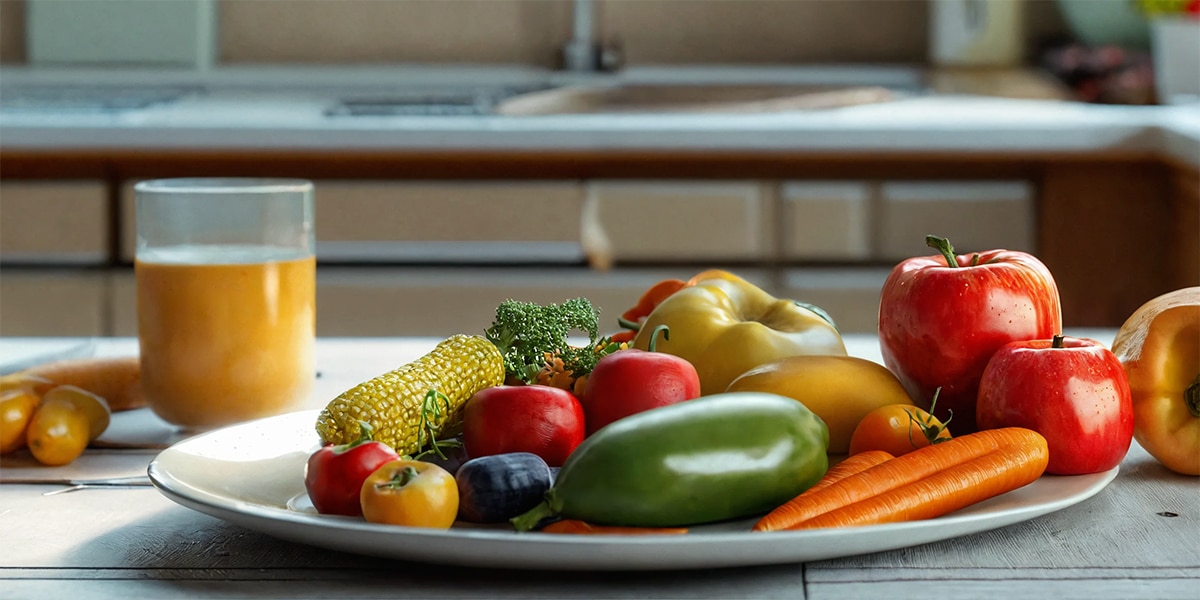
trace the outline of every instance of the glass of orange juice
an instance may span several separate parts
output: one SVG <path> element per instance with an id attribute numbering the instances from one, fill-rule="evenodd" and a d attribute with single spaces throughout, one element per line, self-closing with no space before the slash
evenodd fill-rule
<path id="1" fill-rule="evenodd" d="M 306 180 L 238 178 L 186 178 L 143 181 L 135 185 L 137 242 L 135 262 L 138 326 L 143 391 L 152 410 L 164 420 L 184 430 L 201 430 L 299 409 L 308 402 L 314 380 L 315 310 L 314 198 L 312 183 Z"/>

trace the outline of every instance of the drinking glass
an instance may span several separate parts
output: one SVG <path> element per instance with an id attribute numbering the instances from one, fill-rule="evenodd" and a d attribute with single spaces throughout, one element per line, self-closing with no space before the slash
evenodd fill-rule
<path id="1" fill-rule="evenodd" d="M 315 272 L 313 184 L 305 180 L 236 178 L 186 178 L 143 181 L 135 185 L 137 241 L 135 263 L 139 344 L 143 386 L 148 405 L 160 418 L 183 429 L 201 430 L 294 410 L 307 403 L 315 377 Z"/>

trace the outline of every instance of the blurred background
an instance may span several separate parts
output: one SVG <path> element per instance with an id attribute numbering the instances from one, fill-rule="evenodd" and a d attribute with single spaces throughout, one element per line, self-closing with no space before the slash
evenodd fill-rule
<path id="1" fill-rule="evenodd" d="M 616 330 L 616 317 L 655 281 L 727 267 L 774 293 L 822 305 L 845 331 L 874 332 L 881 282 L 899 259 L 932 253 L 922 242 L 927 232 L 947 236 L 962 252 L 1002 247 L 1033 252 L 1049 265 L 1060 285 L 1068 326 L 1117 326 L 1142 302 L 1169 289 L 1198 284 L 1200 2 L 1192 0 L 0 0 L 0 335 L 134 336 L 132 184 L 141 179 L 183 176 L 280 176 L 313 179 L 317 185 L 319 336 L 440 335 L 481 331 L 505 297 L 549 303 L 586 295 L 601 309 L 602 329 Z"/>

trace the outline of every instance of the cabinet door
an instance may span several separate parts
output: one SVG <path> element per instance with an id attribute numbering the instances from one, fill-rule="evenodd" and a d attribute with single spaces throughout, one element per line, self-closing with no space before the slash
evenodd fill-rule
<path id="1" fill-rule="evenodd" d="M 0 336 L 107 336 L 108 274 L 100 271 L 72 269 L 18 269 L 7 268 L 0 272 Z"/>
<path id="2" fill-rule="evenodd" d="M 1022 181 L 941 181 L 935 182 L 887 182 L 880 187 L 881 202 L 878 223 L 880 259 L 899 260 L 912 256 L 937 254 L 924 243 L 925 235 L 932 234 L 948 238 L 959 252 L 981 251 L 999 248 L 1035 252 L 1036 238 L 1034 193 L 1030 184 Z"/>
<path id="3" fill-rule="evenodd" d="M 878 314 L 880 295 L 883 284 L 890 272 L 889 268 L 845 267 L 787 269 L 782 278 L 783 295 L 792 299 L 814 304 L 826 311 L 833 319 L 842 333 L 876 333 L 878 329 Z"/>
<path id="4" fill-rule="evenodd" d="M 650 286 L 665 278 L 687 279 L 696 274 L 695 269 L 618 269 L 600 272 L 581 267 L 545 268 L 498 267 L 429 269 L 380 267 L 372 268 L 323 268 L 318 270 L 317 332 L 319 336 L 446 336 L 459 333 L 482 334 L 493 322 L 496 307 L 507 298 L 541 304 L 558 303 L 577 297 L 586 297 L 598 309 L 601 336 L 618 331 L 617 317 L 633 305 Z M 739 275 L 765 287 L 769 276 L 757 270 L 738 270 Z"/>
<path id="5" fill-rule="evenodd" d="M 314 180 L 316 250 L 319 260 L 350 263 L 580 263 L 583 259 L 579 241 L 583 187 L 576 181 L 413 181 Z M 133 181 L 122 187 L 122 259 L 132 261 L 134 255 L 135 227 Z"/>
<path id="6" fill-rule="evenodd" d="M 0 182 L 0 262 L 7 264 L 106 264 L 109 260 L 110 225 L 107 188 L 103 181 L 19 181 L 7 180 Z"/>
<path id="7" fill-rule="evenodd" d="M 771 196 L 765 189 L 767 185 L 756 182 L 668 181 L 610 181 L 592 181 L 588 185 L 589 202 L 595 202 L 595 218 L 607 239 L 613 261 L 750 261 L 774 257 L 774 233 Z"/>
<path id="8" fill-rule="evenodd" d="M 582 195 L 581 183 L 573 181 L 450 181 L 385 182 L 324 180 L 315 182 L 317 251 L 319 259 L 343 261 L 510 263 L 578 263 L 583 259 L 579 243 Z"/>
<path id="9" fill-rule="evenodd" d="M 792 260 L 854 261 L 869 259 L 872 253 L 871 232 L 871 215 L 872 185 L 864 182 L 809 181 L 784 183 L 780 188 L 781 217 L 783 231 L 781 247 L 784 259 Z"/>

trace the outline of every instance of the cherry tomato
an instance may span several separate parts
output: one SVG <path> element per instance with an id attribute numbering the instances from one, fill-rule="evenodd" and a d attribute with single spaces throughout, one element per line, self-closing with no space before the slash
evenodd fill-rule
<path id="1" fill-rule="evenodd" d="M 869 450 L 882 450 L 897 457 L 935 442 L 950 439 L 951 435 L 942 423 L 928 412 L 913 405 L 894 404 L 877 408 L 865 415 L 853 432 L 849 446 L 849 454 L 855 454 Z"/>
<path id="2" fill-rule="evenodd" d="M 448 471 L 432 463 L 410 460 L 396 460 L 386 463 L 367 477 L 361 488 L 360 499 L 363 516 L 368 522 L 416 527 L 447 529 L 453 525 L 458 512 L 459 498 L 456 480 Z"/>
<path id="3" fill-rule="evenodd" d="M 383 465 L 400 457 L 389 445 L 371 439 L 371 426 L 365 422 L 360 422 L 361 433 L 359 439 L 349 444 L 324 446 L 313 453 L 306 462 L 305 475 L 306 490 L 313 505 L 321 514 L 336 514 L 348 516 L 358 516 L 362 514 L 360 498 L 362 485 L 369 475 Z"/>
<path id="4" fill-rule="evenodd" d="M 31 452 L 39 462 L 46 465 L 55 466 L 68 464 L 82 454 L 88 443 L 90 434 L 90 427 L 88 415 L 71 402 L 63 401 L 41 402 L 36 409 L 31 419 L 26 432 L 26 441 Z"/>
<path id="5" fill-rule="evenodd" d="M 0 454 L 8 453 L 19 449 L 26 444 L 26 430 L 38 403 L 39 399 L 31 390 L 18 388 L 3 392 L 0 396 Z"/>

